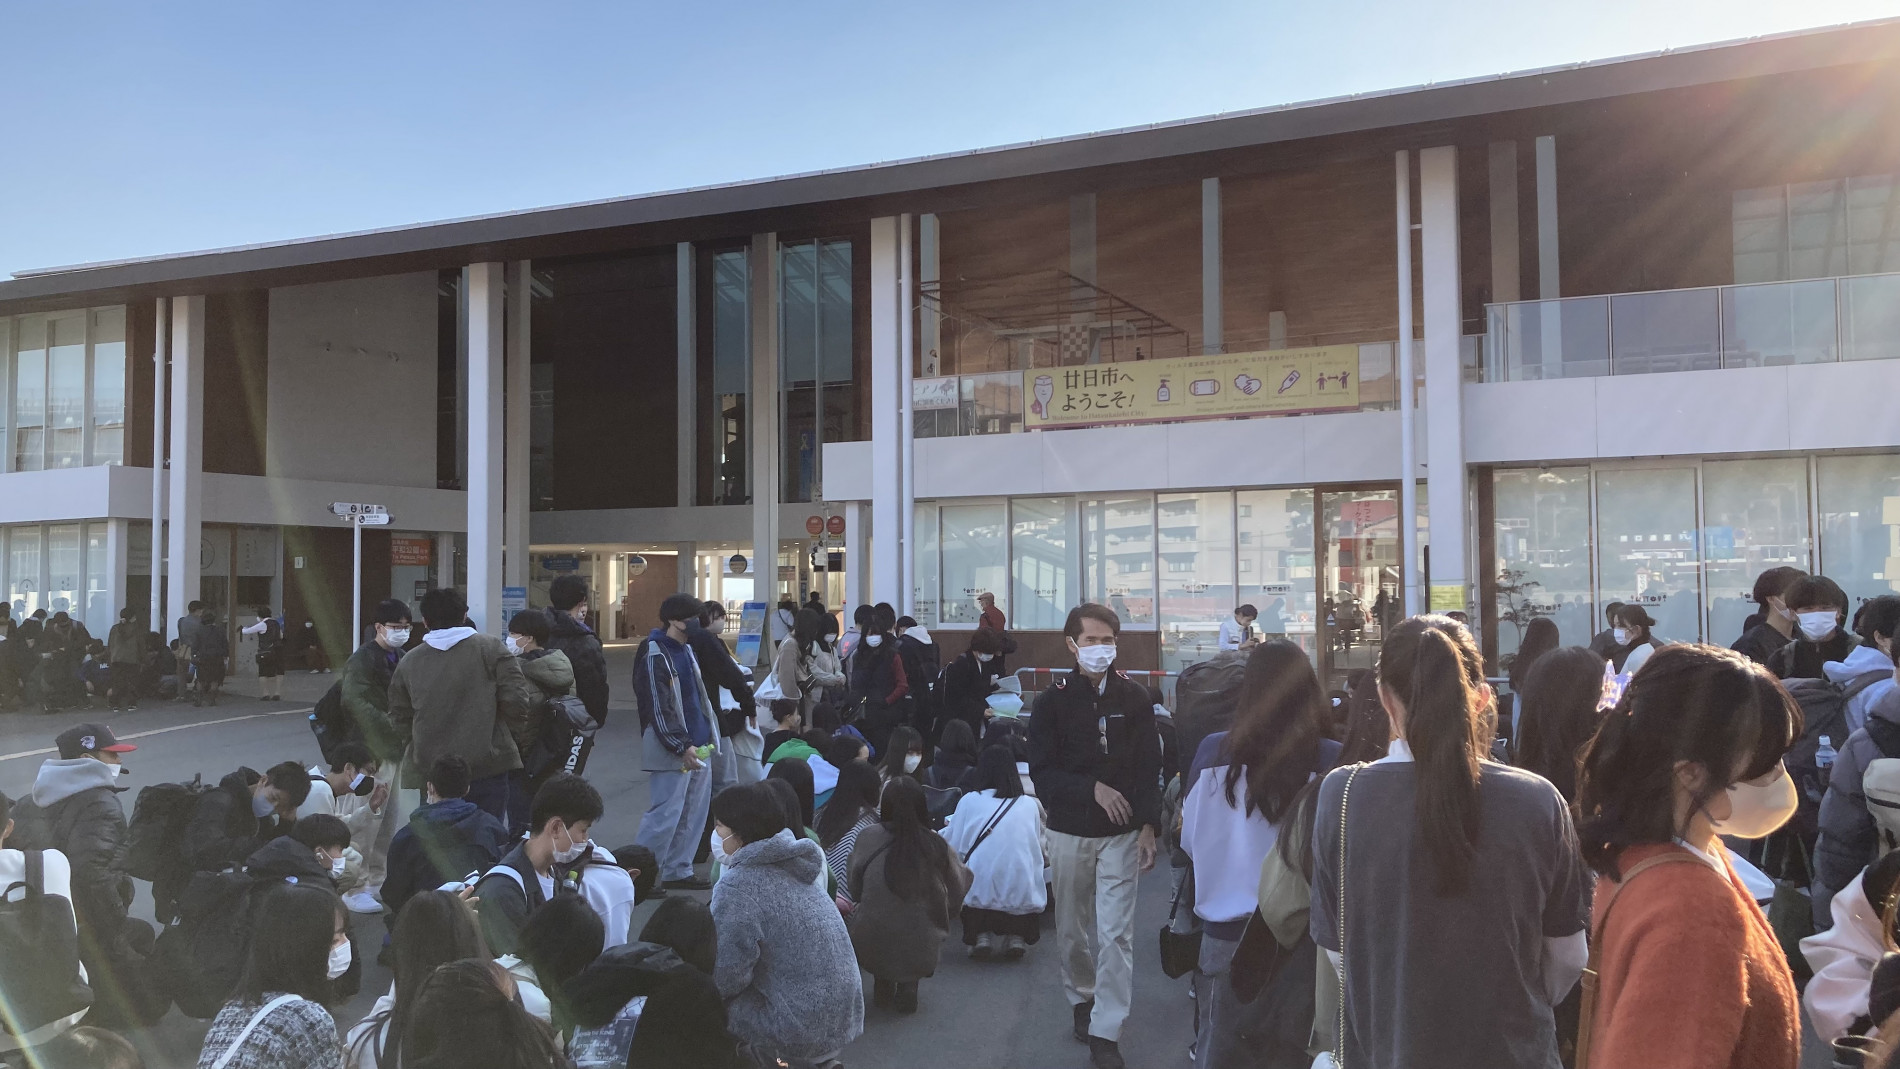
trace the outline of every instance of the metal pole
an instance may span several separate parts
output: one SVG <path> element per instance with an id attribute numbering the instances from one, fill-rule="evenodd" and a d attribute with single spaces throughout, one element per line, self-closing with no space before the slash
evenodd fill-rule
<path id="1" fill-rule="evenodd" d="M 353 537 L 352 627 L 352 635 L 349 646 L 352 651 L 362 642 L 361 612 L 362 602 L 361 596 L 362 558 L 362 516 L 352 517 Z"/>
<path id="2" fill-rule="evenodd" d="M 151 535 L 149 542 L 148 567 L 150 574 L 150 602 L 147 630 L 157 631 L 162 637 L 167 635 L 168 629 L 163 610 L 164 585 L 160 562 L 164 559 L 161 547 L 165 545 L 164 525 L 167 389 L 169 346 L 169 299 L 160 297 L 155 300 L 155 321 Z"/>
<path id="3" fill-rule="evenodd" d="M 900 547 L 900 615 L 912 615 L 914 611 L 915 571 L 915 444 L 913 406 L 913 317 L 915 305 L 915 276 L 911 266 L 912 248 L 912 215 L 904 214 L 899 216 L 898 299 L 899 303 L 900 395 L 901 488 Z"/>
<path id="4" fill-rule="evenodd" d="M 1395 153 L 1398 298 L 1397 387 L 1400 418 L 1400 525 L 1402 545 L 1403 608 L 1407 617 L 1420 613 L 1419 595 L 1414 374 L 1411 194 L 1409 149 Z"/>

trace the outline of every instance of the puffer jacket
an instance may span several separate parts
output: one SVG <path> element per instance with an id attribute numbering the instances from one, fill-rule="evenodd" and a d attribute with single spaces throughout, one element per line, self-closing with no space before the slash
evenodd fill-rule
<path id="1" fill-rule="evenodd" d="M 58 849 L 70 862 L 72 901 L 81 934 L 103 946 L 110 943 L 124 923 L 135 889 L 124 869 L 127 823 L 112 766 L 90 758 L 50 759 L 42 763 L 30 795 L 11 810 L 17 834 L 7 845 L 22 849 Z"/>
<path id="2" fill-rule="evenodd" d="M 711 907 L 718 939 L 714 980 L 727 1005 L 729 1030 L 739 1041 L 789 1058 L 814 1059 L 839 1051 L 864 1031 L 861 976 L 849 933 L 834 902 L 816 883 L 824 869 L 824 855 L 819 845 L 786 829 L 772 838 L 747 844 L 732 855 L 712 893 Z"/>
<path id="3" fill-rule="evenodd" d="M 532 751 L 546 721 L 546 700 L 565 695 L 577 695 L 575 669 L 567 655 L 555 649 L 539 649 L 520 656 L 518 660 L 522 675 L 534 690 L 534 699 L 529 704 L 523 725 L 513 733 L 518 749 L 524 758 Z"/>
<path id="4" fill-rule="evenodd" d="M 1864 724 L 1868 711 L 1895 686 L 1894 674 L 1896 670 L 1893 660 L 1876 646 L 1865 644 L 1854 647 L 1843 661 L 1824 662 L 1823 669 L 1827 680 L 1846 689 L 1860 680 L 1867 679 L 1847 701 L 1845 715 L 1850 730 L 1857 729 Z"/>
<path id="5" fill-rule="evenodd" d="M 563 987 L 574 1021 L 583 1028 L 601 1028 L 611 1023 L 627 1002 L 634 998 L 654 995 L 671 973 L 688 966 L 672 948 L 655 943 L 635 940 L 607 949 Z"/>
<path id="6" fill-rule="evenodd" d="M 1861 783 L 1868 764 L 1882 757 L 1900 758 L 1900 689 L 1891 689 L 1867 711 L 1867 721 L 1840 746 L 1818 814 L 1819 834 L 1814 854 L 1815 880 L 1810 892 L 1816 927 L 1825 927 L 1831 922 L 1830 901 L 1865 867 L 1875 860 L 1878 845 L 1876 823 L 1868 810 Z M 1889 742 L 1884 751 L 1876 735 Z"/>
<path id="7" fill-rule="evenodd" d="M 571 664 L 575 692 L 597 725 L 605 726 L 608 710 L 609 686 L 603 648 L 599 638 L 590 628 L 567 613 L 549 608 L 550 634 L 547 648 L 564 654 Z"/>

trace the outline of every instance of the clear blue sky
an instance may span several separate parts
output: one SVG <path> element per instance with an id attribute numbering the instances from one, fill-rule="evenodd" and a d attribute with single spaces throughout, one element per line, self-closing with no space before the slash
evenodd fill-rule
<path id="1" fill-rule="evenodd" d="M 636 3 L 388 0 L 291 3 L 0 1 L 5 149 L 0 151 L 0 271 L 285 239 L 909 157 L 1900 14 L 1897 0 L 1592 0 L 1588 2 L 1340 0 L 1324 4 L 1278 0 L 966 0 L 928 5 L 908 2 Z"/>

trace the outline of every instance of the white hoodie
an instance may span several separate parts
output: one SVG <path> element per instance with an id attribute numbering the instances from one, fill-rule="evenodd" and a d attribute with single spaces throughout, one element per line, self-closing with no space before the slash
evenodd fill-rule
<path id="1" fill-rule="evenodd" d="M 1860 729 L 1864 724 L 1868 712 L 1876 702 L 1896 686 L 1893 676 L 1896 669 L 1890 657 L 1873 644 L 1861 644 L 1853 648 L 1844 661 L 1828 661 L 1823 666 L 1828 680 L 1840 686 L 1846 686 L 1859 677 L 1881 671 L 1887 672 L 1888 676 L 1867 686 L 1848 700 L 1845 712 L 1849 732 Z M 1842 744 L 1836 739 L 1834 744 L 1837 748 Z"/>
<path id="2" fill-rule="evenodd" d="M 1868 1012 L 1872 971 L 1885 952 L 1881 919 L 1869 903 L 1862 884 L 1864 869 L 1833 897 L 1830 907 L 1833 921 L 1831 928 L 1800 940 L 1800 949 L 1814 973 L 1802 997 L 1815 1031 L 1825 1043 L 1843 1036 L 1855 1018 Z"/>
<path id="3" fill-rule="evenodd" d="M 423 641 L 437 650 L 445 651 L 477 633 L 473 627 L 459 626 L 432 630 L 423 635 Z"/>

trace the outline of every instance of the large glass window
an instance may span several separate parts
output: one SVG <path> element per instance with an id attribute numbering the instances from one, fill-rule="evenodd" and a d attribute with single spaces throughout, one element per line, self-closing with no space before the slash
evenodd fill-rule
<path id="1" fill-rule="evenodd" d="M 938 606 L 940 595 L 938 509 L 934 503 L 917 503 L 915 507 L 914 528 L 914 573 L 913 616 L 926 626 L 934 626 L 939 623 Z"/>
<path id="2" fill-rule="evenodd" d="M 1696 641 L 1700 636 L 1699 557 L 1696 534 L 1695 472 L 1692 468 L 1603 471 L 1597 477 L 1598 544 L 1600 587 L 1604 600 L 1643 605 L 1658 622 L 1652 632 L 1658 637 L 1679 641 Z"/>
<path id="3" fill-rule="evenodd" d="M 1055 630 L 1063 628 L 1068 611 L 1077 603 L 1073 562 L 1074 503 L 1072 498 L 1014 498 L 1011 503 L 1012 540 L 1011 545 L 1011 627 L 1029 630 Z"/>
<path id="4" fill-rule="evenodd" d="M 48 590 L 50 612 L 80 612 L 79 600 L 83 579 L 83 557 L 80 524 L 63 524 L 49 526 L 47 542 L 49 585 Z"/>
<path id="5" fill-rule="evenodd" d="M 81 618 L 100 633 L 94 637 L 105 638 L 105 630 L 116 617 L 115 607 L 111 603 L 110 584 L 110 560 L 107 549 L 108 523 L 88 523 L 86 528 L 85 573 L 85 598 Z"/>
<path id="6" fill-rule="evenodd" d="M 1709 642 L 1728 646 L 1740 637 L 1746 617 L 1756 610 L 1751 598 L 1754 579 L 1763 570 L 1784 565 L 1809 570 L 1809 508 L 1807 463 L 1801 459 L 1709 461 L 1703 465 L 1704 529 L 1703 552 L 1706 563 Z"/>
<path id="7" fill-rule="evenodd" d="M 783 501 L 812 501 L 819 484 L 823 443 L 855 439 L 855 391 L 853 384 L 852 243 L 848 240 L 826 240 L 788 244 L 781 247 L 780 350 L 784 397 Z"/>
<path id="8" fill-rule="evenodd" d="M 86 318 L 82 315 L 53 319 L 49 325 L 50 341 L 48 352 L 48 401 L 47 410 L 50 433 L 46 466 L 53 469 L 77 467 L 82 464 L 85 411 L 85 387 L 86 371 L 85 340 Z"/>
<path id="9" fill-rule="evenodd" d="M 46 422 L 46 352 L 48 324 L 44 319 L 28 318 L 16 322 L 16 345 L 13 363 L 13 417 L 10 422 L 13 432 L 13 471 L 34 471 L 43 469 Z"/>
<path id="10" fill-rule="evenodd" d="M 1162 669 L 1174 671 L 1216 653 L 1219 623 L 1234 610 L 1234 500 L 1232 492 L 1161 494 L 1156 500 L 1159 573 L 1158 578 Z"/>
<path id="11" fill-rule="evenodd" d="M 1084 538 L 1082 550 L 1086 579 L 1085 599 L 1110 606 L 1121 617 L 1123 624 L 1152 627 L 1156 623 L 1155 582 L 1154 500 L 1152 495 L 1140 494 L 1116 497 L 1084 499 L 1081 504 Z"/>
<path id="12" fill-rule="evenodd" d="M 1734 282 L 1744 283 L 1856 275 L 1900 270 L 1900 183 L 1891 173 L 1800 183 L 1734 192 L 1732 203 L 1732 227 Z"/>
<path id="13" fill-rule="evenodd" d="M 699 438 L 700 496 L 702 504 L 741 504 L 750 502 L 748 447 L 750 341 L 748 302 L 748 252 L 744 248 L 709 252 L 702 257 L 700 297 L 702 316 L 698 434 Z"/>
<path id="14" fill-rule="evenodd" d="M 1495 565 L 1493 575 L 1497 617 L 1497 646 L 1500 659 L 1515 653 L 1531 620 L 1546 616 L 1557 624 L 1563 645 L 1586 645 L 1596 630 L 1590 572 L 1590 471 L 1586 466 L 1547 469 L 1499 469 L 1493 475 Z"/>
<path id="15" fill-rule="evenodd" d="M 941 511 L 942 596 L 938 616 L 943 624 L 977 624 L 980 611 L 975 598 L 982 593 L 992 593 L 1012 628 L 1016 626 L 1009 601 L 1008 568 L 1005 546 L 1005 506 L 1000 502 L 944 506 Z"/>
<path id="16" fill-rule="evenodd" d="M 1252 603 L 1259 613 L 1255 627 L 1265 637 L 1283 636 L 1300 643 L 1310 656 L 1318 655 L 1315 642 L 1316 574 L 1314 554 L 1313 491 L 1304 489 L 1239 491 L 1236 498 L 1237 530 L 1238 603 Z"/>
<path id="17" fill-rule="evenodd" d="M 125 310 L 122 306 L 95 310 L 91 313 L 92 435 L 92 464 L 117 465 L 123 463 L 126 420 L 126 363 Z"/>
<path id="18" fill-rule="evenodd" d="M 7 573 L 8 595 L 13 607 L 13 616 L 16 621 L 45 606 L 40 580 L 41 530 L 37 527 L 21 527 L 7 531 L 8 566 Z"/>
<path id="19" fill-rule="evenodd" d="M 1821 457 L 1817 461 L 1817 491 L 1819 510 L 1820 563 L 1826 574 L 1845 590 L 1854 606 L 1868 598 L 1900 591 L 1900 519 L 1900 456 Z"/>

